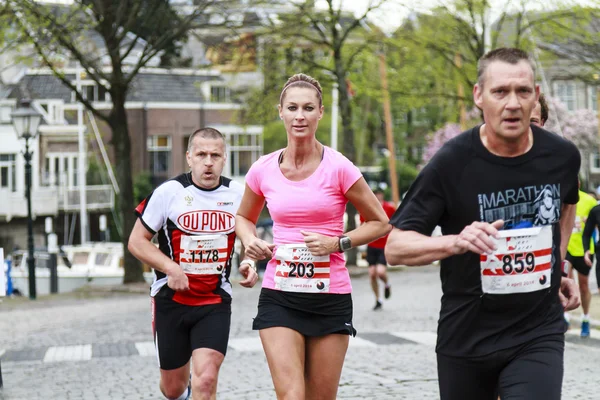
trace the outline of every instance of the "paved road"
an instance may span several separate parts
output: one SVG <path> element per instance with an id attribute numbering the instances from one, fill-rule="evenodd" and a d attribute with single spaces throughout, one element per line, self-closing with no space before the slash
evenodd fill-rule
<path id="1" fill-rule="evenodd" d="M 85 297 L 70 295 L 37 302 L 5 300 L 0 306 L 0 348 L 7 351 L 1 363 L 5 388 L 0 393 L 0 399 L 12 400 L 59 399 L 161 399 L 157 384 L 159 375 L 150 335 L 149 301 L 146 294 L 94 294 Z M 353 278 L 354 292 L 355 324 L 360 336 L 352 340 L 343 371 L 338 399 L 438 399 L 435 359 L 433 348 L 440 295 L 439 280 L 435 267 L 392 272 L 392 298 L 385 303 L 382 312 L 370 311 L 374 303 L 366 275 Z M 251 330 L 251 320 L 255 313 L 259 288 L 248 290 L 236 285 L 230 346 L 222 369 L 218 392 L 218 399 L 275 399 L 266 360 L 261 349 L 257 333 Z M 563 399 L 598 399 L 596 372 L 600 365 L 600 339 L 582 341 L 575 335 L 568 335 Z"/>

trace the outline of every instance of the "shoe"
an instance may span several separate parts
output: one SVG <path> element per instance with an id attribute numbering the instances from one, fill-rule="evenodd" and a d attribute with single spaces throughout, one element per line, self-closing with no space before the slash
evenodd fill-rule
<path id="1" fill-rule="evenodd" d="M 379 310 L 382 308 L 382 303 L 379 301 L 377 301 L 376 304 L 373 309 L 374 311 Z"/>
<path id="2" fill-rule="evenodd" d="M 582 338 L 586 338 L 590 336 L 590 325 L 589 321 L 583 321 L 581 325 L 581 336 Z"/>
<path id="3" fill-rule="evenodd" d="M 388 299 L 391 295 L 391 286 L 386 286 L 384 291 L 384 295 L 385 299 Z"/>

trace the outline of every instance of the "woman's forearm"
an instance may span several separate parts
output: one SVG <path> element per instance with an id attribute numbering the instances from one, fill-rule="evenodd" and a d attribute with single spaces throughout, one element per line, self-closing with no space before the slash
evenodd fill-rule
<path id="1" fill-rule="evenodd" d="M 381 237 L 387 235 L 391 231 L 392 227 L 389 223 L 375 220 L 371 221 L 367 221 L 355 229 L 344 234 L 351 239 L 352 247 L 356 247 L 362 245 L 367 244 Z"/>
<path id="2" fill-rule="evenodd" d="M 236 216 L 236 229 L 235 227 L 236 234 L 239 238 L 244 246 L 245 248 L 250 240 L 250 239 L 257 236 L 255 223 L 254 223 L 245 217 L 238 214 Z"/>

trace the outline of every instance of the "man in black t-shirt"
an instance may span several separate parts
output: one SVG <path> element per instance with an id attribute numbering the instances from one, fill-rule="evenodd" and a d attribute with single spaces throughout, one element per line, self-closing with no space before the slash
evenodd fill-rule
<path id="1" fill-rule="evenodd" d="M 587 266 L 591 269 L 593 264 L 593 255 L 590 251 L 590 243 L 593 238 L 595 229 L 600 228 L 600 205 L 597 205 L 591 209 L 585 224 L 582 236 L 582 240 L 584 252 L 584 260 Z M 598 265 L 599 261 L 598 260 L 595 268 L 596 280 L 600 288 L 600 265 Z M 594 245 L 600 261 L 600 240 Z M 588 325 L 589 327 L 589 320 Z"/>
<path id="2" fill-rule="evenodd" d="M 441 259 L 442 298 L 436 349 L 441 400 L 492 400 L 498 397 L 547 400 L 560 399 L 563 373 L 564 331 L 563 310 L 579 306 L 578 289 L 572 280 L 561 277 L 561 261 L 565 258 L 567 241 L 573 226 L 575 207 L 578 197 L 579 152 L 573 144 L 530 123 L 530 117 L 540 91 L 534 80 L 534 67 L 527 54 L 520 50 L 503 48 L 492 51 L 481 58 L 478 65 L 478 81 L 474 89 L 474 101 L 483 112 L 485 123 L 463 133 L 446 143 L 422 170 L 390 222 L 395 228 L 389 236 L 385 254 L 390 264 L 425 265 Z M 441 227 L 443 236 L 429 237 L 437 224 Z"/>

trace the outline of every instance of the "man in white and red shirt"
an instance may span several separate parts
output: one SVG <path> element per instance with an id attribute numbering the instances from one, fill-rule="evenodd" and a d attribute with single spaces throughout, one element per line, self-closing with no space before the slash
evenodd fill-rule
<path id="1" fill-rule="evenodd" d="M 235 217 L 243 192 L 243 186 L 221 175 L 226 159 L 226 141 L 218 130 L 203 127 L 191 135 L 186 158 L 191 171 L 180 175 L 157 187 L 135 210 L 139 218 L 130 236 L 129 249 L 139 259 L 154 268 L 155 278 L 151 288 L 153 333 L 161 373 L 160 388 L 166 399 L 187 400 L 192 392 L 199 398 L 215 398 L 218 373 L 227 350 L 231 315 L 231 285 L 229 279 L 235 239 Z M 252 287 L 258 279 L 253 262 L 243 261 L 239 271 L 245 279 L 241 286 Z M 150 240 L 158 234 L 158 249 Z M 193 367 L 190 385 L 190 357 Z"/>

